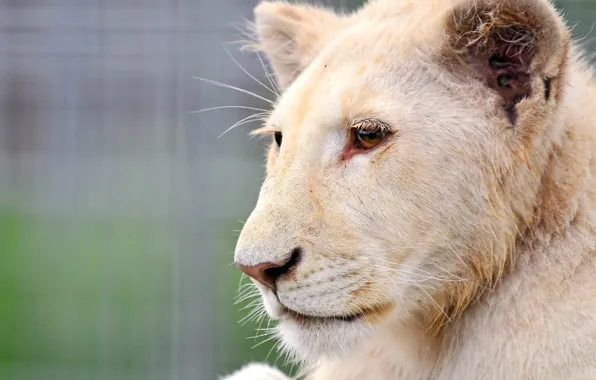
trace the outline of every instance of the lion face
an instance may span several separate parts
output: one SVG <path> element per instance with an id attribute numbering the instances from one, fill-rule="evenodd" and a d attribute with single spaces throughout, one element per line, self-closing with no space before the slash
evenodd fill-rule
<path id="1" fill-rule="evenodd" d="M 265 126 L 256 133 L 272 135 L 265 179 L 256 207 L 245 224 L 237 244 L 235 262 L 256 281 L 269 315 L 277 320 L 282 339 L 290 349 L 304 359 L 337 354 L 395 324 L 412 320 L 428 327 L 450 321 L 498 279 L 509 262 L 512 246 L 522 224 L 529 223 L 542 158 L 538 152 L 528 157 L 529 146 L 539 151 L 545 131 L 539 127 L 556 114 L 556 96 L 564 58 L 562 25 L 543 1 L 511 2 L 510 9 L 491 1 L 473 2 L 433 1 L 424 5 L 406 1 L 375 1 L 352 15 L 340 16 L 323 9 L 284 3 L 263 3 L 255 9 L 259 46 L 267 54 L 284 91 Z M 484 18 L 510 17 L 517 6 L 530 25 L 526 30 L 522 20 L 508 18 L 487 31 Z M 520 39 L 517 43 L 506 37 L 514 24 Z M 531 3 L 545 7 L 526 8 Z"/>

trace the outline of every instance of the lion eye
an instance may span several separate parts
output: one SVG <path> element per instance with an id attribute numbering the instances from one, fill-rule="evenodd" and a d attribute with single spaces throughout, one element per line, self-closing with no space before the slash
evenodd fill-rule
<path id="1" fill-rule="evenodd" d="M 281 147 L 283 136 L 281 132 L 278 131 L 274 133 L 274 139 L 278 147 Z"/>
<path id="2" fill-rule="evenodd" d="M 355 129 L 354 133 L 355 139 L 355 144 L 357 148 L 364 150 L 369 150 L 374 148 L 384 141 L 387 136 L 389 132 L 385 128 L 377 127 L 373 129 Z"/>

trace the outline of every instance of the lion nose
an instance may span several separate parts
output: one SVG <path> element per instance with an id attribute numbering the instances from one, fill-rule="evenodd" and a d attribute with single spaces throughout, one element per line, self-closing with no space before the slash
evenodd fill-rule
<path id="1" fill-rule="evenodd" d="M 255 280 L 265 285 L 275 291 L 276 289 L 276 283 L 279 277 L 286 273 L 296 266 L 300 260 L 301 256 L 301 248 L 294 248 L 291 252 L 287 259 L 279 263 L 266 262 L 252 266 L 243 265 L 238 263 L 235 264 L 240 270 Z"/>

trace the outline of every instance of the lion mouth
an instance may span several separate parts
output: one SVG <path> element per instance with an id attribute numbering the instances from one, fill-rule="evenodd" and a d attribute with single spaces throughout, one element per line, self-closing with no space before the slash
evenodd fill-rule
<path id="1" fill-rule="evenodd" d="M 348 323 L 366 319 L 366 320 L 370 320 L 383 314 L 392 308 L 392 306 L 388 304 L 367 308 L 361 308 L 358 312 L 350 314 L 333 316 L 314 316 L 297 312 L 285 306 L 283 308 L 283 314 L 287 317 L 295 321 L 305 323 L 336 321 L 344 322 Z"/>
<path id="2" fill-rule="evenodd" d="M 365 316 L 365 312 L 359 312 L 354 314 L 334 316 L 314 316 L 301 313 L 297 312 L 286 307 L 284 307 L 283 314 L 292 319 L 299 322 L 308 322 L 327 321 L 334 320 L 346 322 L 352 322 Z"/>

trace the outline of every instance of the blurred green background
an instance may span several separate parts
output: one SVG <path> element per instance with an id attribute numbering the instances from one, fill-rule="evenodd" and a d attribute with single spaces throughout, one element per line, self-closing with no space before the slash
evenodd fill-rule
<path id="1" fill-rule="evenodd" d="M 267 108 L 263 100 L 191 79 L 192 75 L 236 85 L 268 98 L 272 95 L 249 78 L 228 56 L 222 43 L 239 39 L 235 27 L 250 16 L 256 1 L 234 0 L 6 0 L 0 3 L 0 178 L 0 380 L 141 379 L 212 379 L 249 361 L 264 360 L 281 365 L 270 341 L 251 349 L 266 337 L 249 338 L 259 334 L 256 323 L 238 324 L 250 309 L 242 310 L 252 299 L 233 305 L 240 280 L 239 272 L 231 265 L 237 232 L 253 207 L 263 175 L 263 147 L 240 128 L 218 139 L 222 131 L 249 113 L 234 108 L 202 113 L 189 112 L 210 107 L 236 105 Z M 596 14 L 596 1 L 557 1 L 572 24 L 576 35 L 591 52 L 596 48 L 592 30 Z M 244 55 L 229 47 L 239 63 L 259 79 L 267 81 L 256 56 Z M 326 1 L 327 5 L 350 8 L 359 1 Z"/>

